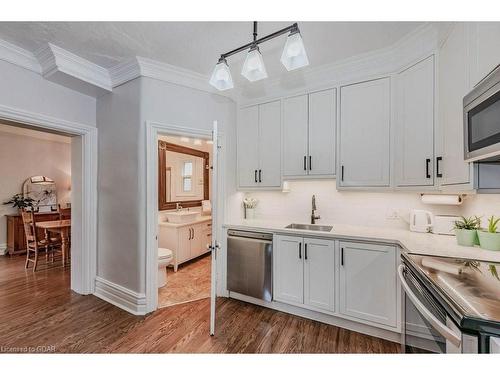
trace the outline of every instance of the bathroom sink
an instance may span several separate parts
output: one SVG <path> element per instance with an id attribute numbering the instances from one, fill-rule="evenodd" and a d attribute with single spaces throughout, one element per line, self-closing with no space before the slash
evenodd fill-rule
<path id="1" fill-rule="evenodd" d="M 288 225 L 284 228 L 291 229 L 305 230 L 320 231 L 325 232 L 329 232 L 334 228 L 331 226 L 324 225 L 308 224 L 303 224 L 293 223 Z"/>
<path id="2" fill-rule="evenodd" d="M 175 223 L 185 223 L 193 221 L 196 219 L 199 213 L 198 212 L 184 211 L 176 211 L 174 212 L 169 212 L 165 213 L 166 219 L 167 217 L 168 222 Z"/>

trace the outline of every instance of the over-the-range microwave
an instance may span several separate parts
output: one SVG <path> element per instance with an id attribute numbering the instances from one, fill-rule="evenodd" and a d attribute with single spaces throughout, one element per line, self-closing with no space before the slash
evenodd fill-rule
<path id="1" fill-rule="evenodd" d="M 482 160 L 485 161 L 496 161 L 500 160 L 500 63 L 496 68 L 477 84 L 471 92 L 465 96 L 463 100 L 464 146 L 464 159 L 469 162 Z"/>

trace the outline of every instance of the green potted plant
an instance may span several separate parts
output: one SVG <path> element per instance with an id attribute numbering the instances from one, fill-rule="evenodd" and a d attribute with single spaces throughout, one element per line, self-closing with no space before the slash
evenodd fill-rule
<path id="1" fill-rule="evenodd" d="M 456 236 L 458 244 L 464 246 L 473 246 L 479 244 L 477 231 L 480 227 L 481 220 L 478 216 L 474 216 L 467 218 L 462 215 L 461 220 L 456 221 L 454 225 L 454 229 Z"/>
<path id="2" fill-rule="evenodd" d="M 7 201 L 2 203 L 5 205 L 9 205 L 8 204 L 12 205 L 12 207 L 17 207 L 19 210 L 26 209 L 34 210 L 38 203 L 36 200 L 30 197 L 24 197 L 24 195 L 20 193 L 16 194 Z"/>
<path id="3" fill-rule="evenodd" d="M 497 232 L 498 225 L 500 218 L 496 218 L 492 215 L 488 221 L 488 226 L 487 230 L 482 230 L 478 231 L 479 240 L 480 244 L 480 247 L 484 249 L 500 251 L 500 233 Z"/>

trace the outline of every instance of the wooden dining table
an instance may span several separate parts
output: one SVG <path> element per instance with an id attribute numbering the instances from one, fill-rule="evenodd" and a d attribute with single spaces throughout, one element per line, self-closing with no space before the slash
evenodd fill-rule
<path id="1" fill-rule="evenodd" d="M 62 262 L 63 266 L 65 266 L 67 256 L 69 255 L 69 236 L 71 229 L 71 219 L 65 220 L 57 220 L 51 221 L 37 222 L 36 225 L 39 228 L 44 229 L 47 242 L 49 239 L 49 232 L 56 233 L 61 236 Z"/>

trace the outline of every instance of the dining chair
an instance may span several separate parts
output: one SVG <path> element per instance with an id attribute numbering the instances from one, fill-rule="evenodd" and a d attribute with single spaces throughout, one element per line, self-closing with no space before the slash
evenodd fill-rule
<path id="1" fill-rule="evenodd" d="M 52 263 L 54 260 L 54 254 L 58 246 L 60 247 L 62 242 L 57 238 L 51 238 L 47 236 L 43 239 L 39 239 L 38 232 L 36 226 L 36 217 L 32 211 L 21 210 L 21 212 L 24 228 L 26 239 L 27 254 L 25 268 L 29 268 L 29 263 L 33 262 L 33 272 L 36 271 L 38 264 L 38 257 L 41 250 L 45 252 L 46 263 L 48 259 L 49 253 L 52 257 Z M 30 257 L 33 252 L 34 256 Z"/>

